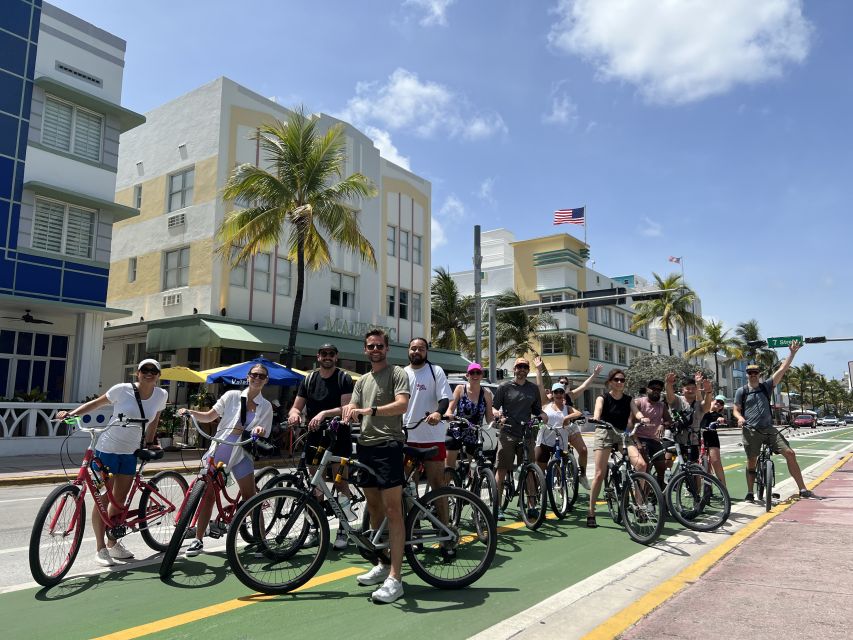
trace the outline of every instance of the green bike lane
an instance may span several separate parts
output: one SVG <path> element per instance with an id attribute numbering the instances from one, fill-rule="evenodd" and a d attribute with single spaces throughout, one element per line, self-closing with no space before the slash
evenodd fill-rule
<path id="1" fill-rule="evenodd" d="M 353 551 L 341 554 L 331 549 L 317 578 L 329 581 L 289 595 L 258 598 L 231 575 L 222 552 L 177 561 L 173 584 L 163 584 L 159 579 L 156 564 L 94 575 L 71 577 L 53 589 L 29 589 L 0 595 L 0 612 L 9 637 L 126 638 L 279 637 L 284 633 L 337 633 L 368 632 L 379 638 L 410 632 L 418 625 L 447 638 L 467 638 L 646 548 L 631 542 L 624 530 L 610 522 L 603 505 L 599 507 L 599 529 L 584 528 L 584 507 L 579 505 L 564 521 L 549 519 L 536 533 L 514 523 L 500 534 L 497 553 L 491 569 L 475 585 L 460 591 L 437 590 L 422 583 L 404 566 L 405 598 L 391 605 L 374 605 L 368 600 L 371 589 L 358 586 L 354 576 L 369 566 Z M 803 468 L 853 443 L 853 429 L 791 438 Z M 730 491 L 736 502 L 745 493 L 743 451 L 723 454 Z M 780 457 L 777 464 L 778 483 L 788 477 L 787 468 Z M 668 522 L 663 537 L 682 531 L 677 523 Z"/>

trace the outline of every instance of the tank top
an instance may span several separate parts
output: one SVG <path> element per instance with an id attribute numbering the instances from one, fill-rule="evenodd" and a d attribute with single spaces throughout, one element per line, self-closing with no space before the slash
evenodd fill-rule
<path id="1" fill-rule="evenodd" d="M 612 424 L 618 431 L 624 431 L 627 426 L 630 413 L 631 396 L 625 393 L 618 401 L 608 392 L 603 395 L 603 409 L 601 419 Z"/>
<path id="2" fill-rule="evenodd" d="M 463 393 L 456 407 L 456 415 L 466 419 L 475 425 L 479 425 L 484 417 L 486 408 L 484 388 L 481 385 L 478 401 L 476 404 L 467 396 L 467 384 L 463 388 Z"/>

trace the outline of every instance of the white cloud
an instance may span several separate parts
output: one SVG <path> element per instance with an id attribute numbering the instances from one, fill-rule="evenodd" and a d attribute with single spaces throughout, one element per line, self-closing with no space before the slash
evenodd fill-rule
<path id="1" fill-rule="evenodd" d="M 802 0 L 692 0 L 688 2 L 663 2 L 656 0 L 558 0 L 554 13 L 558 16 L 548 36 L 551 47 L 591 59 L 604 80 L 622 80 L 635 85 L 648 102 L 664 104 L 683 104 L 726 92 L 739 84 L 752 84 L 781 76 L 786 65 L 803 61 L 808 53 L 813 27 L 802 14 Z"/>
<path id="2" fill-rule="evenodd" d="M 648 217 L 643 217 L 643 225 L 638 228 L 640 234 L 647 237 L 658 237 L 662 236 L 662 225 Z"/>
<path id="3" fill-rule="evenodd" d="M 546 124 L 552 124 L 575 128 L 579 119 L 577 106 L 567 94 L 561 92 L 552 96 L 551 112 L 542 115 L 542 122 Z"/>
<path id="4" fill-rule="evenodd" d="M 475 194 L 479 198 L 487 202 L 491 203 L 495 202 L 493 195 L 494 183 L 494 178 L 490 177 L 483 180 Z"/>
<path id="5" fill-rule="evenodd" d="M 446 244 L 447 240 L 446 234 L 442 225 L 435 217 L 431 217 L 431 249 L 434 250 Z"/>
<path id="6" fill-rule="evenodd" d="M 439 215 L 445 218 L 460 219 L 464 217 L 466 212 L 465 207 L 461 200 L 453 194 L 449 194 L 446 198 L 439 211 Z"/>
<path id="7" fill-rule="evenodd" d="M 393 143 L 389 132 L 372 126 L 364 126 L 364 133 L 373 140 L 382 157 L 410 171 L 410 162 L 408 157 L 402 155 Z"/>
<path id="8" fill-rule="evenodd" d="M 492 112 L 477 112 L 468 103 L 466 99 L 440 83 L 420 80 L 418 75 L 405 69 L 398 68 L 389 77 L 385 84 L 363 82 L 356 84 L 356 95 L 348 101 L 347 105 L 340 117 L 359 126 L 373 125 L 391 131 L 407 130 L 421 137 L 428 138 L 442 133 L 451 137 L 459 136 L 465 139 L 476 140 L 507 132 L 507 127 L 499 114 Z"/>
<path id="9" fill-rule="evenodd" d="M 454 4 L 455 0 L 404 0 L 404 6 L 414 6 L 426 13 L 419 22 L 423 26 L 447 26 L 447 21 L 446 12 L 449 7 Z"/>

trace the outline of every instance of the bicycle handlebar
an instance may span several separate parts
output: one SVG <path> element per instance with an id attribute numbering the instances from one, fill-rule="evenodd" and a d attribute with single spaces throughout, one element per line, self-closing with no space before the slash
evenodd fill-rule
<path id="1" fill-rule="evenodd" d="M 190 419 L 197 433 L 208 440 L 229 446 L 241 446 L 255 442 L 258 438 L 258 434 L 251 434 L 250 437 L 244 440 L 234 441 L 228 441 L 224 438 L 218 438 L 213 435 L 209 435 L 201 429 L 197 420 L 195 417 L 188 413 L 181 414 L 182 419 Z"/>

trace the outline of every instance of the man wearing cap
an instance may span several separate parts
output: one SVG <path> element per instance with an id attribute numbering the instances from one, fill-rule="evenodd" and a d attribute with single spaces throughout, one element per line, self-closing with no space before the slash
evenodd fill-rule
<path id="1" fill-rule="evenodd" d="M 710 410 L 702 418 L 701 425 L 701 433 L 708 455 L 710 463 L 716 477 L 726 487 L 724 467 L 721 459 L 719 434 L 717 432 L 717 428 L 726 424 L 725 406 L 726 398 L 724 395 L 716 395 L 712 402 Z"/>
<path id="2" fill-rule="evenodd" d="M 637 428 L 636 436 L 639 442 L 641 450 L 644 450 L 648 461 L 664 448 L 660 440 L 664 435 L 665 428 L 670 422 L 670 415 L 667 405 L 661 398 L 664 382 L 654 378 L 647 383 L 647 395 L 635 399 L 637 409 L 642 414 L 642 418 Z M 665 482 L 666 460 L 662 456 L 655 460 L 655 470 L 660 487 L 664 487 Z"/>
<path id="3" fill-rule="evenodd" d="M 329 447 L 330 439 L 321 429 L 324 419 L 341 415 L 342 407 L 350 402 L 354 386 L 351 376 L 337 366 L 338 350 L 334 344 L 326 343 L 318 348 L 317 357 L 318 369 L 314 370 L 300 383 L 295 400 L 288 414 L 288 421 L 292 426 L 300 423 L 304 410 L 309 430 L 306 440 L 306 459 L 312 461 L 318 446 Z M 352 446 L 349 426 L 341 423 L 338 428 L 336 440 L 331 450 L 334 455 L 348 457 L 352 455 Z M 356 517 L 351 508 L 352 493 L 345 478 L 334 485 L 341 496 L 340 503 L 346 515 Z M 347 545 L 347 537 L 340 527 L 333 546 L 337 549 L 344 549 Z M 305 543 L 308 547 L 317 540 L 316 535 L 312 531 Z M 340 464 L 332 464 L 332 477 L 336 477 Z M 316 469 L 312 464 L 310 468 L 312 475 Z"/>
<path id="4" fill-rule="evenodd" d="M 760 381 L 760 368 L 754 364 L 748 365 L 746 370 L 748 378 L 747 384 L 737 390 L 734 399 L 733 414 L 743 431 L 743 445 L 747 455 L 747 493 L 744 501 L 750 502 L 754 500 L 753 489 L 756 470 L 756 461 L 763 443 L 769 443 L 774 453 L 781 453 L 785 459 L 791 476 L 797 484 L 800 498 L 817 498 L 805 485 L 795 453 L 790 447 L 788 442 L 773 425 L 773 419 L 770 399 L 774 388 L 781 380 L 791 365 L 796 353 L 802 347 L 799 342 L 793 341 L 789 348 L 789 354 L 769 381 Z"/>
<path id="5" fill-rule="evenodd" d="M 527 447 L 528 459 L 533 460 L 533 450 L 536 433 L 529 434 L 527 439 L 523 439 L 525 426 L 533 415 L 545 423 L 549 419 L 542 409 L 539 386 L 527 380 L 530 367 L 529 363 L 524 357 L 518 357 L 513 366 L 514 378 L 500 385 L 495 393 L 494 408 L 500 412 L 502 419 L 497 455 L 496 482 L 500 492 L 507 472 L 512 472 L 519 445 Z M 503 520 L 505 516 L 501 510 L 497 519 Z"/>

